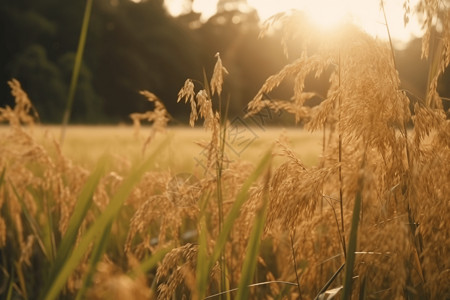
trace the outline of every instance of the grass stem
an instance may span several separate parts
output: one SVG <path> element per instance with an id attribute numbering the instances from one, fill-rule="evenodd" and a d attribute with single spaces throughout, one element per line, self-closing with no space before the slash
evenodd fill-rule
<path id="1" fill-rule="evenodd" d="M 295 228 L 293 230 L 290 234 L 291 249 L 292 253 L 294 269 L 296 277 L 297 286 L 299 294 L 300 299 L 303 299 L 301 291 L 300 281 L 298 273 L 297 265 L 296 260 L 296 256 L 294 246 Z"/>
<path id="2" fill-rule="evenodd" d="M 66 106 L 63 117 L 61 130 L 60 143 L 63 144 L 68 123 L 69 123 L 72 108 L 78 80 L 79 75 L 82 63 L 82 59 L 86 41 L 87 34 L 92 8 L 92 0 L 87 0 L 86 4 L 85 9 L 81 31 L 77 50 L 75 59 L 74 68 L 72 74 Z"/>

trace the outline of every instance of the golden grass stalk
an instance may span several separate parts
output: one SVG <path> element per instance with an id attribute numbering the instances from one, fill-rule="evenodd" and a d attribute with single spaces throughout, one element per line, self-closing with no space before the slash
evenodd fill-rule
<path id="1" fill-rule="evenodd" d="M 27 93 L 23 90 L 19 81 L 15 79 L 13 79 L 7 83 L 11 89 L 11 93 L 15 100 L 15 105 L 13 110 L 8 105 L 4 108 L 0 108 L 0 122 L 8 121 L 11 127 L 18 127 L 22 123 L 29 125 L 33 125 L 39 118 L 37 113 L 28 97 Z"/>
<path id="2" fill-rule="evenodd" d="M 168 123 L 169 119 L 169 115 L 164 105 L 160 99 L 154 94 L 148 91 L 141 91 L 140 94 L 146 97 L 148 101 L 152 102 L 156 105 L 153 111 L 148 111 L 144 113 L 133 113 L 129 115 L 133 122 L 135 132 L 135 136 L 138 136 L 142 119 L 152 123 L 152 127 L 149 135 L 144 143 L 142 152 L 144 153 L 146 148 L 150 142 L 154 139 L 156 133 L 164 133 Z"/>

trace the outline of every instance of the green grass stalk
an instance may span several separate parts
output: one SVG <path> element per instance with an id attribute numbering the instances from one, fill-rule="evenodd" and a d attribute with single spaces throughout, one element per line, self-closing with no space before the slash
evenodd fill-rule
<path id="1" fill-rule="evenodd" d="M 99 160 L 99 161 L 96 167 L 86 182 L 80 194 L 77 198 L 76 204 L 68 225 L 67 230 L 62 239 L 59 247 L 57 251 L 55 260 L 50 270 L 49 281 L 46 285 L 45 291 L 49 289 L 52 282 L 67 260 L 73 249 L 75 247 L 78 231 L 92 203 L 92 198 L 95 190 L 102 176 L 103 176 L 107 161 L 105 156 Z"/>
<path id="2" fill-rule="evenodd" d="M 301 290 L 299 274 L 297 266 L 295 249 L 294 248 L 294 242 L 295 232 L 295 228 L 293 228 L 291 233 L 290 234 L 290 243 L 293 260 L 294 271 L 296 276 L 297 287 L 299 294 L 300 300 L 302 300 L 303 299 Z"/>
<path id="3" fill-rule="evenodd" d="M 10 277 L 9 281 L 6 295 L 5 299 L 7 300 L 11 300 L 13 295 L 14 279 L 15 274 L 14 273 L 14 268 L 12 268 Z"/>
<path id="4" fill-rule="evenodd" d="M 102 256 L 105 251 L 108 241 L 109 236 L 111 231 L 112 223 L 109 223 L 106 228 L 101 237 L 95 244 L 92 255 L 91 254 L 89 266 L 86 274 L 85 274 L 83 282 L 81 287 L 77 293 L 76 300 L 82 300 L 85 295 L 86 290 L 88 289 L 91 283 L 93 277 L 95 273 L 97 264 L 101 260 Z"/>
<path id="5" fill-rule="evenodd" d="M 346 264 L 342 297 L 343 300 L 351 299 L 353 278 L 353 271 L 355 262 L 356 254 L 357 238 L 360 216 L 362 201 L 362 194 L 363 188 L 364 178 L 361 174 L 358 179 L 358 189 L 355 197 L 350 234 L 347 251 Z M 365 158 L 364 156 L 361 169 L 363 169 L 365 164 Z"/>
<path id="6" fill-rule="evenodd" d="M 260 176 L 266 169 L 269 165 L 271 160 L 271 150 L 264 155 L 259 164 L 244 183 L 235 200 L 232 207 L 225 220 L 223 228 L 218 237 L 213 252 L 211 262 L 211 266 L 219 259 L 221 251 L 222 251 L 225 245 L 230 232 L 234 224 L 234 222 L 238 217 L 240 213 L 240 209 L 245 202 L 248 198 L 249 189 L 252 185 Z"/>
<path id="7" fill-rule="evenodd" d="M 237 300 L 245 299 L 249 299 L 249 286 L 253 278 L 257 265 L 257 260 L 259 256 L 259 251 L 266 218 L 269 200 L 269 192 L 270 170 L 270 166 L 267 171 L 264 188 L 263 198 L 263 202 L 258 210 L 256 214 L 255 219 L 247 248 L 247 250 L 243 265 L 241 274 L 241 278 L 238 287 Z"/>
<path id="8" fill-rule="evenodd" d="M 74 68 L 72 73 L 68 96 L 66 106 L 63 117 L 62 124 L 61 134 L 60 139 L 60 143 L 63 144 L 68 123 L 69 123 L 71 113 L 79 75 L 82 63 L 82 59 L 86 41 L 87 34 L 90 18 L 92 7 L 93 0 L 87 0 L 84 13 L 81 31 L 80 34 L 78 46 L 75 59 Z"/>
<path id="9" fill-rule="evenodd" d="M 342 165 L 342 133 L 341 122 L 342 102 L 341 95 L 339 95 L 338 102 L 339 107 L 338 116 L 338 124 L 339 128 L 338 137 L 338 155 L 339 167 L 338 171 L 339 175 L 339 198 L 340 208 L 341 224 L 342 238 L 342 242 L 344 257 L 346 257 L 346 253 L 345 228 L 344 224 L 343 205 L 343 188 Z M 341 54 L 339 50 L 338 65 L 338 79 L 339 89 L 341 86 L 341 66 L 342 68 L 341 61 Z"/>
<path id="10" fill-rule="evenodd" d="M 271 148 L 263 157 L 257 166 L 244 183 L 239 192 L 224 222 L 222 230 L 217 238 L 216 242 L 211 255 L 208 260 L 206 242 L 206 224 L 199 223 L 201 228 L 199 235 L 199 253 L 198 255 L 199 259 L 197 263 L 197 278 L 198 298 L 203 299 L 206 292 L 206 288 L 210 271 L 214 265 L 220 258 L 235 221 L 238 217 L 242 206 L 248 198 L 249 194 L 249 190 L 253 184 L 269 166 L 271 159 Z"/>

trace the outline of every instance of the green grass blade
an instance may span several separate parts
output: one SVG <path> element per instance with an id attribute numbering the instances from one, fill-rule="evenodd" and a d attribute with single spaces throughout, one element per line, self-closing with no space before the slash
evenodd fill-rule
<path id="1" fill-rule="evenodd" d="M 361 284 L 359 294 L 359 300 L 365 300 L 366 298 L 367 279 L 367 276 L 364 276 L 364 277 Z"/>
<path id="2" fill-rule="evenodd" d="M 24 273 L 22 269 L 22 263 L 18 261 L 13 263 L 15 264 L 14 265 L 17 273 L 18 285 L 20 289 L 22 297 L 22 298 L 26 300 L 29 299 L 27 290 L 26 279 Z"/>
<path id="3" fill-rule="evenodd" d="M 56 259 L 57 248 L 56 243 L 54 229 L 54 215 L 53 217 L 50 200 L 49 197 L 46 202 L 46 207 L 45 207 L 47 219 L 47 225 L 45 229 L 44 227 L 44 242 L 46 243 L 50 255 L 52 264 L 53 264 L 55 259 Z"/>
<path id="4" fill-rule="evenodd" d="M 6 295 L 5 299 L 7 300 L 11 300 L 13 295 L 13 291 L 14 279 L 15 274 L 14 273 L 14 268 L 12 268 L 10 278 Z"/>
<path id="5" fill-rule="evenodd" d="M 89 265 L 88 270 L 83 281 L 83 283 L 76 296 L 76 300 L 81 300 L 89 286 L 95 273 L 97 264 L 100 260 L 106 248 L 109 236 L 111 231 L 112 223 L 109 223 L 106 229 L 99 240 L 96 244 L 93 251 L 90 261 Z"/>
<path id="6" fill-rule="evenodd" d="M 105 210 L 97 219 L 82 238 L 78 245 L 71 254 L 65 261 L 60 271 L 51 283 L 50 289 L 44 295 L 43 299 L 50 300 L 55 299 L 65 284 L 70 275 L 77 266 L 89 248 L 94 239 L 102 235 L 109 223 L 114 221 L 127 197 L 129 196 L 134 186 L 153 163 L 160 150 L 162 150 L 167 144 L 169 140 L 167 139 L 157 147 L 157 148 L 139 167 L 132 171 L 128 177 L 123 182 Z"/>
<path id="7" fill-rule="evenodd" d="M 200 221 L 200 228 L 198 242 L 198 253 L 196 271 L 197 298 L 200 299 L 204 299 L 206 294 L 208 283 L 209 266 L 210 264 L 208 260 L 207 249 L 207 229 L 205 217 L 203 214 Z"/>
<path id="8" fill-rule="evenodd" d="M 47 193 L 41 188 L 37 189 L 29 185 L 26 189 L 32 196 L 34 200 L 38 207 L 38 212 L 45 213 L 44 223 L 36 221 L 36 218 L 33 218 L 33 223 L 29 226 L 36 226 L 35 229 L 32 228 L 34 234 L 38 239 L 38 243 L 43 250 L 42 251 L 52 266 L 55 258 L 56 250 L 53 228 L 53 216 L 51 212 L 50 206 Z M 35 234 L 39 231 L 39 235 Z M 42 191 L 40 194 L 38 190 Z"/>
<path id="9" fill-rule="evenodd" d="M 241 274 L 241 278 L 238 287 L 238 291 L 236 299 L 249 299 L 249 290 L 248 286 L 250 285 L 254 275 L 256 269 L 257 263 L 257 259 L 259 255 L 259 251 L 265 223 L 267 213 L 269 198 L 269 187 L 270 173 L 270 169 L 267 173 L 267 176 L 264 188 L 263 197 L 263 202 L 261 208 L 257 212 L 253 226 L 252 231 L 247 248 L 247 252 L 244 261 Z"/>
<path id="10" fill-rule="evenodd" d="M 245 182 L 242 187 L 238 194 L 234 203 L 224 222 L 222 230 L 219 235 L 216 242 L 212 255 L 210 263 L 208 270 L 211 270 L 213 264 L 218 260 L 233 226 L 235 221 L 239 215 L 240 209 L 245 202 L 248 198 L 248 192 L 253 183 L 254 183 L 266 169 L 268 167 L 271 160 L 271 148 L 263 157 L 256 168 L 251 174 Z"/>
<path id="11" fill-rule="evenodd" d="M 152 269 L 157 265 L 157 263 L 161 261 L 164 257 L 172 248 L 163 248 L 161 249 L 160 249 L 154 253 L 148 258 L 142 262 L 141 263 L 141 264 L 130 272 L 128 274 L 131 278 L 135 278 L 138 274 L 146 273 Z"/>
<path id="12" fill-rule="evenodd" d="M 5 179 L 6 170 L 6 166 L 5 166 L 2 171 L 1 175 L 0 176 L 0 188 L 5 180 L 4 177 Z"/>
<path id="13" fill-rule="evenodd" d="M 61 144 L 63 144 L 67 124 L 69 123 L 73 102 L 77 85 L 79 75 L 81 67 L 83 54 L 85 46 L 90 17 L 92 9 L 92 4 L 93 0 L 87 0 L 84 13 L 82 26 L 80 34 L 78 46 L 76 54 L 75 61 L 70 84 L 68 97 L 62 123 L 61 135 L 60 140 Z"/>
<path id="14" fill-rule="evenodd" d="M 209 82 L 207 76 L 206 71 L 203 67 L 203 86 L 206 91 L 208 96 L 209 96 L 210 99 L 212 99 L 211 88 L 210 90 Z"/>
<path id="15" fill-rule="evenodd" d="M 99 161 L 95 169 L 85 183 L 81 192 L 77 198 L 76 204 L 68 225 L 67 230 L 62 239 L 56 255 L 55 262 L 50 273 L 50 281 L 53 281 L 54 277 L 59 271 L 72 251 L 76 241 L 78 231 L 92 203 L 92 198 L 95 190 L 105 170 L 107 162 L 106 156 L 103 156 Z"/>
<path id="16" fill-rule="evenodd" d="M 35 237 L 42 252 L 49 262 L 52 259 L 49 250 L 45 245 L 46 245 L 44 241 L 44 236 L 37 221 L 36 220 L 29 211 L 28 208 L 25 203 L 22 196 L 19 195 L 16 188 L 15 187 L 11 181 L 10 184 L 14 193 L 20 204 L 24 215 L 34 236 Z"/>
<path id="17" fill-rule="evenodd" d="M 200 204 L 199 233 L 198 244 L 198 250 L 196 270 L 196 276 L 197 298 L 200 299 L 206 298 L 205 297 L 208 284 L 208 275 L 210 262 L 209 260 L 207 248 L 207 234 L 208 236 L 206 221 L 206 217 L 205 212 L 208 200 L 211 194 L 207 193 L 202 195 L 199 202 Z"/>
<path id="18" fill-rule="evenodd" d="M 358 188 L 355 199 L 353 211 L 352 221 L 350 235 L 347 250 L 346 264 L 344 282 L 344 286 L 342 295 L 342 299 L 346 300 L 351 298 L 352 291 L 353 271 L 355 260 L 356 255 L 355 254 L 357 242 L 357 235 L 359 224 L 360 214 L 362 199 L 363 177 L 361 176 L 358 180 Z"/>
<path id="19" fill-rule="evenodd" d="M 340 272 L 341 272 L 345 265 L 345 263 L 339 267 L 339 268 L 328 281 L 322 288 L 319 292 L 317 296 L 313 299 L 319 299 L 319 298 L 322 294 L 326 292 L 330 286 L 334 281 L 337 277 Z"/>
<path id="20" fill-rule="evenodd" d="M 271 150 L 269 150 L 263 157 L 256 168 L 244 183 L 239 192 L 231 209 L 227 215 L 222 228 L 222 231 L 220 232 L 213 250 L 211 257 L 208 257 L 207 252 L 207 234 L 206 221 L 204 215 L 204 210 L 206 206 L 206 199 L 203 199 L 201 206 L 202 216 L 200 221 L 199 244 L 197 267 L 196 273 L 197 279 L 197 285 L 198 299 L 204 299 L 208 283 L 208 279 L 210 271 L 219 258 L 225 245 L 234 223 L 239 215 L 242 206 L 248 198 L 248 191 L 252 185 L 267 168 L 271 160 Z"/>

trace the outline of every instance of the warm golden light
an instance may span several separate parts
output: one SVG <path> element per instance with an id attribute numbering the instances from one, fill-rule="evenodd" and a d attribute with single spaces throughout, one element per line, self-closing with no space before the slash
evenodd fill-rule
<path id="1" fill-rule="evenodd" d="M 344 21 L 351 21 L 373 36 L 383 39 L 387 39 L 387 32 L 383 13 L 380 7 L 380 0 L 316 0 L 312 1 L 304 0 L 247 0 L 248 5 L 256 9 L 262 21 L 277 13 L 294 9 L 300 10 L 304 11 L 313 23 L 323 29 L 331 29 Z M 410 17 L 410 22 L 405 28 L 403 20 L 404 11 L 403 6 L 404 0 L 390 0 L 384 2 L 389 28 L 393 39 L 399 42 L 405 43 L 413 37 L 421 34 L 421 30 L 414 17 Z M 201 12 L 204 18 L 207 18 L 215 13 L 218 0 L 195 0 L 193 3 L 193 9 L 198 12 Z M 171 13 L 176 15 L 182 13 L 184 0 L 166 0 L 166 6 Z M 418 0 L 409 0 L 411 12 Z"/>
<path id="2" fill-rule="evenodd" d="M 345 2 L 329 0 L 317 0 L 315 1 L 311 1 L 306 4 L 303 9 L 314 24 L 324 29 L 330 29 L 334 27 L 343 22 L 347 15 L 348 18 L 348 11 L 343 3 Z"/>

